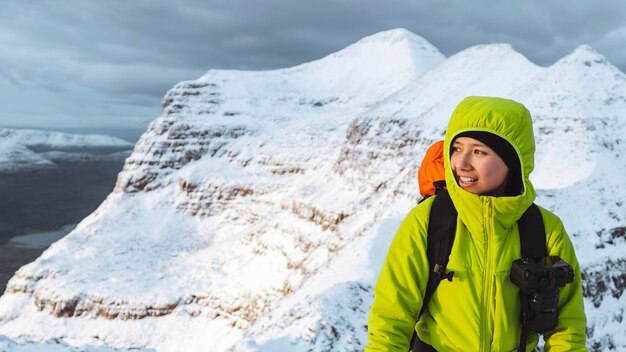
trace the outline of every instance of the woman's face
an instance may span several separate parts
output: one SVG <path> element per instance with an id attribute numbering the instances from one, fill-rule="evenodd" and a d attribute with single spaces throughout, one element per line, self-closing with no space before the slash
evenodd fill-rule
<path id="1" fill-rule="evenodd" d="M 480 195 L 496 196 L 500 196 L 504 194 L 506 187 L 506 181 L 508 177 L 508 167 L 496 152 L 483 143 L 475 139 L 468 137 L 460 137 L 455 139 L 454 143 L 452 147 L 450 164 L 458 185 L 469 192 Z"/>

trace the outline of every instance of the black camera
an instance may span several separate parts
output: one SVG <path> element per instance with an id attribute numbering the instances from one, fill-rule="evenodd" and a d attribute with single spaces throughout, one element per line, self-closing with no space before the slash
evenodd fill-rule
<path id="1" fill-rule="evenodd" d="M 544 257 L 544 258 L 538 262 L 528 258 L 515 260 L 512 265 L 510 276 L 511 281 L 520 288 L 520 293 L 522 308 L 522 322 L 529 330 L 539 333 L 544 333 L 553 330 L 557 323 L 557 314 L 559 289 L 572 282 L 574 278 L 574 270 L 569 264 L 557 256 Z"/>

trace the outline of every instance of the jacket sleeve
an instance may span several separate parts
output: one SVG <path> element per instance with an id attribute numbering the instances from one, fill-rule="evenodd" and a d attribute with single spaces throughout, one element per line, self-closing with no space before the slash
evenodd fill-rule
<path id="1" fill-rule="evenodd" d="M 556 218 L 556 222 L 551 233 L 548 234 L 548 251 L 551 256 L 557 255 L 571 265 L 575 274 L 573 282 L 560 289 L 558 308 L 558 322 L 556 328 L 551 332 L 544 336 L 546 352 L 568 351 L 587 351 L 586 345 L 586 317 L 584 309 L 584 303 L 582 291 L 582 282 L 579 264 L 577 260 L 572 242 L 566 232 L 560 219 Z"/>
<path id="2" fill-rule="evenodd" d="M 411 211 L 399 228 L 392 242 L 374 289 L 374 300 L 368 317 L 368 334 L 369 344 L 365 347 L 365 352 L 382 351 L 399 351 L 406 352 L 415 326 L 415 320 L 421 308 L 422 299 L 428 278 L 428 261 L 426 253 L 426 239 L 429 205 L 433 202 L 425 201 Z"/>

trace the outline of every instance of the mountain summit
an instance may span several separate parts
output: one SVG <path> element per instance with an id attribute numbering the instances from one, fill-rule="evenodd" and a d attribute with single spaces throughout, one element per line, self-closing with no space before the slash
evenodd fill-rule
<path id="1" fill-rule="evenodd" d="M 304 78 L 310 84 L 318 83 L 344 95 L 362 99 L 370 104 L 388 94 L 402 88 L 429 70 L 443 62 L 446 58 L 433 45 L 421 37 L 403 29 L 395 29 L 368 36 L 339 51 L 319 60 L 296 67 L 294 70 L 303 70 L 304 77 L 298 77 L 299 80 Z"/>
<path id="2" fill-rule="evenodd" d="M 128 158 L 113 193 L 69 235 L 51 246 L 41 257 L 17 271 L 0 300 L 0 335 L 38 340 L 60 339 L 79 348 L 104 344 L 112 348 L 201 351 L 212 345 L 212 351 L 361 351 L 366 343 L 366 317 L 371 301 L 373 285 L 391 239 L 404 215 L 417 203 L 416 171 L 427 147 L 442 136 L 453 108 L 466 95 L 491 95 L 513 98 L 525 104 L 533 114 L 538 144 L 534 179 L 539 203 L 561 216 L 579 253 L 585 284 L 590 347 L 626 349 L 623 294 L 626 268 L 623 201 L 626 191 L 619 181 L 626 170 L 623 136 L 626 131 L 624 75 L 586 46 L 549 67 L 538 67 L 505 43 L 471 47 L 446 59 L 429 42 L 401 28 L 375 34 L 322 59 L 290 68 L 260 72 L 211 70 L 197 80 L 180 82 L 164 95 L 162 114 L 152 122 Z"/>
<path id="3" fill-rule="evenodd" d="M 520 94 L 524 99 L 535 107 L 535 114 L 554 116 L 575 117 L 584 119 L 613 116 L 615 112 L 621 109 L 626 109 L 626 75 L 591 47 L 587 45 L 581 45 L 571 53 L 544 70 L 541 76 L 537 77 Z"/>

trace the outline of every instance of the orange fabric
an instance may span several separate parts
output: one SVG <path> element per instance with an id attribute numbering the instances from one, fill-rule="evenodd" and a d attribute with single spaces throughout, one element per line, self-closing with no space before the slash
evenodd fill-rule
<path id="1" fill-rule="evenodd" d="M 442 140 L 431 145 L 426 152 L 418 171 L 418 181 L 420 190 L 420 194 L 424 197 L 429 196 L 434 196 L 435 190 L 433 183 L 437 181 L 445 180 L 443 147 L 444 141 Z"/>

